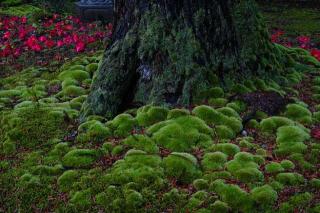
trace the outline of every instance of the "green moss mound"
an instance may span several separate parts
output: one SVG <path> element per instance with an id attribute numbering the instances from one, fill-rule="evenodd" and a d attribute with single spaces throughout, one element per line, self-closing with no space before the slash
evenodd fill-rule
<path id="1" fill-rule="evenodd" d="M 197 159 L 193 156 L 187 153 L 180 153 L 174 152 L 167 157 L 163 159 L 163 163 L 165 171 L 165 174 L 170 177 L 176 178 L 177 180 L 182 182 L 185 183 L 190 183 L 201 175 L 201 172 L 198 166 Z"/>
<path id="2" fill-rule="evenodd" d="M 117 116 L 113 119 L 114 120 L 108 122 L 106 125 L 107 126 L 113 131 L 113 135 L 119 137 L 125 137 L 129 136 L 134 128 L 137 124 L 137 120 L 132 116 L 129 114 L 121 114 Z"/>
<path id="3" fill-rule="evenodd" d="M 160 121 L 162 121 L 166 119 L 169 111 L 168 109 L 162 107 L 150 106 L 146 106 L 139 109 L 138 109 L 136 118 L 138 122 L 139 125 L 144 126 L 149 126 Z"/>
<path id="4" fill-rule="evenodd" d="M 309 109 L 300 105 L 296 104 L 291 104 L 287 106 L 287 109 L 285 113 L 285 116 L 291 119 L 299 122 L 303 124 L 311 124 L 312 122 L 312 114 L 309 110 Z"/>
<path id="5" fill-rule="evenodd" d="M 99 152 L 95 151 L 97 150 L 81 149 L 76 149 L 67 153 L 63 158 L 62 163 L 64 167 L 71 168 L 86 168 L 90 166 L 97 160 L 99 156 Z"/>
<path id="6" fill-rule="evenodd" d="M 179 118 L 164 121 L 156 124 L 148 128 L 147 132 L 152 135 L 152 139 L 156 141 L 157 145 L 164 147 L 172 151 L 178 152 L 182 152 L 189 151 L 195 146 L 202 147 L 209 147 L 212 143 L 212 138 L 213 132 L 211 128 L 206 125 L 204 121 L 196 117 L 192 116 L 177 117 Z"/>
<path id="7" fill-rule="evenodd" d="M 240 119 L 240 117 L 237 113 L 237 112 L 230 108 L 221 109 L 220 111 L 216 110 L 211 107 L 202 105 L 204 106 L 199 106 L 193 109 L 193 114 L 205 121 L 208 125 L 216 125 L 217 127 L 217 132 L 219 137 L 224 138 L 231 138 L 235 137 L 237 133 L 239 133 L 242 129 L 242 123 Z M 229 128 L 228 130 L 226 129 Z"/>
<path id="8" fill-rule="evenodd" d="M 295 153 L 302 153 L 306 151 L 307 147 L 308 146 L 304 144 L 304 141 L 308 140 L 310 137 L 309 133 L 308 133 L 303 129 L 297 126 L 283 126 L 278 129 L 277 134 L 277 148 L 276 153 L 280 155 L 287 155 Z"/>
<path id="9" fill-rule="evenodd" d="M 243 182 L 258 182 L 263 181 L 264 177 L 261 171 L 259 171 L 259 165 L 254 161 L 254 157 L 252 154 L 244 152 L 240 152 L 235 155 L 233 160 L 229 161 L 226 165 L 227 169 L 238 179 Z"/>
<path id="10" fill-rule="evenodd" d="M 2 116 L 0 121 L 2 130 L 6 133 L 1 136 L 2 140 L 6 140 L 15 143 L 17 147 L 21 147 L 30 148 L 38 146 L 43 146 L 50 142 L 50 140 L 57 138 L 61 138 L 64 134 L 67 124 L 65 121 L 66 116 L 63 112 L 59 111 L 53 111 L 45 106 L 41 106 L 38 104 L 32 103 L 26 107 L 22 107 L 6 115 Z"/>

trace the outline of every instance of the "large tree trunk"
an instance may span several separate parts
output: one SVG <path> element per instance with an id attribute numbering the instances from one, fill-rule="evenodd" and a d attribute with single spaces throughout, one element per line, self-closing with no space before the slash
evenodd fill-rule
<path id="1" fill-rule="evenodd" d="M 197 101 L 200 93 L 211 87 L 214 81 L 219 80 L 223 88 L 227 89 L 230 83 L 250 76 L 261 75 L 275 75 L 284 63 L 285 58 L 282 54 L 269 40 L 269 36 L 254 2 L 250 0 L 239 1 L 235 0 L 116 0 L 113 38 L 112 43 L 105 52 L 104 56 L 91 88 L 91 92 L 83 106 L 82 113 L 83 118 L 88 115 L 95 114 L 111 117 L 125 110 L 132 103 L 180 106 L 187 106 Z"/>

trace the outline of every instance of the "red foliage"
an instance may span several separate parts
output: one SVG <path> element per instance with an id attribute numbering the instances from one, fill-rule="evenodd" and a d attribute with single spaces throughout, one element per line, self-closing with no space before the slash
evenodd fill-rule
<path id="1" fill-rule="evenodd" d="M 88 45 L 96 42 L 100 42 L 107 36 L 111 36 L 112 25 L 110 24 L 104 27 L 100 27 L 96 24 L 92 23 L 82 23 L 79 18 L 71 16 L 63 17 L 57 14 L 52 15 L 54 16 L 43 19 L 40 25 L 32 25 L 26 17 L 0 17 L 0 64 L 8 64 L 9 60 L 13 65 L 15 60 L 23 56 L 29 57 L 31 52 L 35 59 L 40 57 L 39 61 L 34 61 L 35 64 L 48 58 L 55 58 L 55 55 L 63 53 L 66 57 L 71 54 L 75 54 L 92 50 L 93 46 Z"/>
<path id="2" fill-rule="evenodd" d="M 276 30 L 271 36 L 271 40 L 272 42 L 281 44 L 287 47 L 297 46 L 299 47 L 307 50 L 310 51 L 311 55 L 320 61 L 320 50 L 314 47 L 314 46 L 311 41 L 311 38 L 308 36 L 303 35 L 296 38 L 296 41 L 291 41 L 287 38 L 284 37 L 284 32 L 280 30 Z"/>

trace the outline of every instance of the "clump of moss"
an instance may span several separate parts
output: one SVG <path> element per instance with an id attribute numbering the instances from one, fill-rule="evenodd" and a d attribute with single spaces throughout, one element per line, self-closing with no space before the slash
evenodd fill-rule
<path id="1" fill-rule="evenodd" d="M 181 152 L 190 151 L 192 147 L 209 147 L 212 143 L 212 137 L 213 133 L 212 129 L 205 124 L 205 122 L 198 118 L 193 116 L 183 116 L 178 118 L 165 121 L 156 124 L 150 127 L 147 132 L 152 135 L 152 139 L 156 141 L 157 145 L 162 146 L 173 151 Z"/>
<path id="2" fill-rule="evenodd" d="M 138 209 L 142 207 L 144 203 L 144 199 L 142 195 L 138 192 L 134 190 L 128 190 L 130 191 L 126 192 L 125 197 L 126 206 L 131 209 Z"/>
<path id="3" fill-rule="evenodd" d="M 15 153 L 16 151 L 16 147 L 15 143 L 7 139 L 3 144 L 2 142 L 2 150 L 5 155 L 11 155 Z"/>
<path id="4" fill-rule="evenodd" d="M 0 98 L 7 98 L 18 97 L 20 96 L 22 92 L 20 90 L 16 90 L 12 89 L 13 90 L 1 90 L 0 93 Z"/>
<path id="5" fill-rule="evenodd" d="M 259 166 L 254 160 L 254 158 L 252 154 L 244 152 L 240 152 L 235 155 L 233 160 L 229 161 L 226 165 L 227 169 L 238 179 L 243 182 L 251 182 L 262 181 L 264 177 L 262 173 L 258 170 Z"/>
<path id="6" fill-rule="evenodd" d="M 303 129 L 297 126 L 283 126 L 278 129 L 277 134 L 277 141 L 276 139 L 277 144 L 277 148 L 276 153 L 280 155 L 287 155 L 295 153 L 302 153 L 307 150 L 307 146 L 302 142 L 309 139 L 310 135 Z"/>
<path id="7" fill-rule="evenodd" d="M 65 116 L 62 112 L 57 115 L 52 113 L 52 109 L 42 106 L 38 104 L 31 104 L 26 107 L 21 107 L 2 117 L 0 121 L 1 127 L 6 133 L 4 137 L 10 141 L 16 143 L 16 147 L 24 147 L 31 148 L 40 144 L 45 145 L 53 139 L 62 137 L 66 128 L 67 124 L 65 121 Z"/>
<path id="8" fill-rule="evenodd" d="M 210 206 L 212 211 L 218 213 L 226 213 L 231 211 L 231 209 L 228 205 L 228 204 L 219 200 L 216 201 Z"/>
<path id="9" fill-rule="evenodd" d="M 137 123 L 136 119 L 129 114 L 121 114 L 117 116 L 111 121 L 107 122 L 106 126 L 110 128 L 113 132 L 113 135 L 117 137 L 126 137 L 130 135 L 134 127 Z"/>
<path id="10" fill-rule="evenodd" d="M 219 143 L 221 144 L 216 144 L 211 146 L 209 149 L 211 151 L 219 151 L 223 153 L 224 153 L 230 157 L 231 157 L 238 153 L 239 151 L 240 153 L 240 149 L 239 146 L 235 145 L 236 144 L 226 143 Z"/>
<path id="11" fill-rule="evenodd" d="M 219 179 L 226 180 L 232 179 L 232 176 L 230 172 L 226 171 L 213 171 L 215 172 L 205 173 L 203 177 L 204 179 L 210 181 L 208 182 L 212 182 Z"/>
<path id="12" fill-rule="evenodd" d="M 200 96 L 202 96 L 200 97 L 204 99 L 217 98 L 223 98 L 225 94 L 224 93 L 223 89 L 220 87 L 215 87 L 211 88 L 202 92 L 201 92 Z"/>
<path id="13" fill-rule="evenodd" d="M 274 117 L 267 118 L 262 120 L 260 124 L 260 126 L 262 131 L 271 133 L 276 131 L 279 127 L 286 126 L 294 125 L 294 121 L 293 121 L 290 119 L 284 117 L 276 116 L 272 116 Z"/>
<path id="14" fill-rule="evenodd" d="M 295 168 L 295 166 L 293 162 L 289 160 L 282 160 L 280 163 L 282 167 L 286 170 L 290 170 Z"/>
<path id="15" fill-rule="evenodd" d="M 98 68 L 98 64 L 96 63 L 90 63 L 92 64 L 88 64 L 85 68 L 86 71 L 92 75 L 94 74 L 92 73 L 95 73 Z"/>
<path id="16" fill-rule="evenodd" d="M 303 192 L 305 193 L 299 193 L 292 196 L 287 202 L 283 202 L 280 207 L 279 210 L 281 212 L 294 212 L 296 208 L 297 209 L 300 209 L 305 210 L 308 212 L 313 212 L 308 209 L 310 208 L 309 206 L 313 196 L 312 194 L 308 192 Z M 315 212 L 317 212 L 316 210 Z"/>
<path id="17" fill-rule="evenodd" d="M 315 188 L 318 189 L 320 189 L 320 179 L 314 178 L 311 180 L 310 181 L 310 185 Z"/>
<path id="18" fill-rule="evenodd" d="M 205 154 L 201 163 L 202 166 L 205 171 L 216 170 L 222 170 L 224 167 L 224 165 L 227 161 L 228 156 L 225 154 L 221 152 L 216 152 L 212 153 L 207 153 Z"/>
<path id="19" fill-rule="evenodd" d="M 241 118 L 237 111 L 230 107 L 224 107 L 217 109 L 218 112 L 224 114 L 226 116 L 230 117 L 234 117 L 240 120 L 241 120 Z"/>
<path id="20" fill-rule="evenodd" d="M 87 93 L 85 89 L 81 87 L 72 85 L 71 85 L 69 86 L 68 86 L 64 88 L 63 89 L 61 94 L 65 95 L 63 96 L 72 97 L 77 97 L 83 95 L 85 95 Z"/>
<path id="21" fill-rule="evenodd" d="M 173 119 L 184 116 L 190 115 L 190 111 L 186 109 L 173 109 L 169 111 L 167 118 L 168 120 Z"/>
<path id="22" fill-rule="evenodd" d="M 69 171 L 65 171 L 58 179 L 57 182 L 60 190 L 64 192 L 70 191 L 72 188 L 72 184 L 78 179 L 80 175 L 79 171 L 73 170 L 67 170 Z"/>
<path id="23" fill-rule="evenodd" d="M 284 169 L 280 163 L 274 162 L 270 162 L 272 163 L 267 164 L 265 168 L 266 172 L 271 173 L 276 173 L 283 172 L 284 170 Z"/>
<path id="24" fill-rule="evenodd" d="M 158 122 L 162 121 L 166 119 L 169 111 L 168 109 L 162 107 L 152 106 L 148 105 L 150 106 L 145 106 L 139 109 L 138 109 L 136 118 L 138 122 L 139 125 L 144 126 L 149 126 Z"/>
<path id="25" fill-rule="evenodd" d="M 312 122 L 312 114 L 309 109 L 301 105 L 297 104 L 291 104 L 287 105 L 287 110 L 286 108 L 285 116 L 295 121 L 299 122 L 303 124 L 311 124 Z"/>
<path id="26" fill-rule="evenodd" d="M 276 201 L 278 197 L 277 193 L 272 187 L 268 185 L 264 185 L 264 186 L 254 188 L 250 193 L 253 200 L 259 205 L 264 208 L 264 209 L 268 207 L 270 208 Z"/>
<path id="27" fill-rule="evenodd" d="M 76 150 L 72 150 L 66 154 L 63 158 L 62 163 L 64 167 L 71 168 L 86 168 L 90 166 L 96 161 L 99 156 L 99 152 L 97 150 L 83 149 L 74 149 Z"/>
<path id="28" fill-rule="evenodd" d="M 58 164 L 54 166 L 40 165 L 39 165 L 31 169 L 32 173 L 36 175 L 43 176 L 53 176 L 58 175 L 62 173 L 64 168 L 63 168 L 61 164 Z"/>
<path id="29" fill-rule="evenodd" d="M 296 185 L 300 184 L 304 182 L 304 180 L 303 176 L 297 173 L 280 173 L 276 176 L 276 180 L 285 185 Z"/>
<path id="30" fill-rule="evenodd" d="M 159 153 L 159 149 L 155 142 L 150 138 L 148 136 L 140 135 L 132 135 L 122 141 L 123 144 L 135 149 L 144 151 L 148 153 Z"/>
<path id="31" fill-rule="evenodd" d="M 304 170 L 308 170 L 311 171 L 315 169 L 315 166 L 311 163 L 307 161 L 305 157 L 307 155 L 305 155 L 301 153 L 294 153 L 289 156 L 289 159 L 294 161 L 300 168 Z"/>
<path id="32" fill-rule="evenodd" d="M 75 205 L 77 209 L 84 209 L 89 207 L 92 203 L 91 193 L 92 193 L 90 189 L 88 189 L 84 190 L 75 192 L 71 198 L 70 202 Z"/>
<path id="33" fill-rule="evenodd" d="M 111 171 L 106 174 L 104 178 L 105 183 L 108 184 L 124 186 L 126 184 L 132 182 L 136 183 L 139 187 L 144 187 L 153 186 L 157 188 L 163 188 L 162 181 L 161 181 L 164 175 L 163 169 L 161 167 L 161 158 L 157 155 L 147 154 L 146 152 L 139 150 L 129 150 L 126 154 L 123 160 L 117 161 L 115 165 L 112 167 Z"/>
<path id="34" fill-rule="evenodd" d="M 242 84 L 236 84 L 232 86 L 231 91 L 235 93 L 242 94 L 244 94 L 252 92 L 251 89 Z"/>
<path id="35" fill-rule="evenodd" d="M 244 138 L 240 138 L 239 141 L 239 146 L 242 147 L 252 149 L 257 149 L 260 147 L 256 144 L 252 143 L 254 139 L 255 138 L 249 137 L 242 137 Z"/>
<path id="36" fill-rule="evenodd" d="M 122 152 L 123 154 L 124 148 L 122 145 L 118 145 L 112 148 L 111 153 L 113 156 L 120 155 Z"/>
<path id="37" fill-rule="evenodd" d="M 184 183 L 189 183 L 196 179 L 196 178 L 200 177 L 201 173 L 197 163 L 197 159 L 193 156 L 187 153 L 179 153 L 175 152 L 173 153 L 172 153 L 167 157 L 163 159 L 163 164 L 165 171 L 166 175 L 169 177 L 173 177 L 180 181 Z"/>
<path id="38" fill-rule="evenodd" d="M 246 107 L 246 104 L 244 102 L 238 101 L 233 101 L 235 102 L 231 102 L 226 105 L 226 107 L 232 108 L 234 110 L 238 113 L 240 113 L 244 111 Z"/>
<path id="39" fill-rule="evenodd" d="M 64 81 L 68 79 L 77 80 L 75 81 L 81 82 L 87 79 L 90 79 L 90 74 L 89 76 L 88 72 L 81 70 L 66 70 L 62 72 L 61 72 L 58 77 L 59 80 Z"/>
<path id="40" fill-rule="evenodd" d="M 226 127 L 228 127 L 233 134 L 232 136 L 235 137 L 236 134 L 242 130 L 242 123 L 239 117 L 235 111 L 232 111 L 232 115 L 230 112 L 226 112 L 226 110 L 221 110 L 220 112 L 208 106 L 198 106 L 192 111 L 196 116 L 202 119 L 209 125 L 215 125 L 219 126 L 222 125 Z M 219 135 L 224 136 L 231 137 L 228 135 L 222 134 Z M 221 131 L 221 126 L 219 130 L 219 127 L 218 129 L 221 134 L 223 131 Z M 227 115 L 223 114 L 225 113 L 229 115 Z"/>
<path id="41" fill-rule="evenodd" d="M 238 186 L 236 185 L 226 184 L 221 180 L 217 180 L 212 183 L 210 187 L 210 191 L 215 192 L 219 196 L 220 200 L 224 202 L 234 210 L 239 210 L 243 212 L 251 212 L 253 203 L 253 201 L 249 195 L 249 194 L 244 191 Z"/>
<path id="42" fill-rule="evenodd" d="M 112 135 L 111 130 L 102 123 L 100 121 L 94 120 L 90 120 L 80 125 L 78 129 L 79 133 L 78 137 L 77 135 L 77 140 L 81 142 L 90 142 L 88 141 L 97 142 L 101 142 L 105 140 L 107 138 Z"/>
<path id="43" fill-rule="evenodd" d="M 208 101 L 209 105 L 214 106 L 212 107 L 218 108 L 226 106 L 226 105 L 228 102 L 228 100 L 224 98 L 210 98 Z"/>
<path id="44" fill-rule="evenodd" d="M 209 185 L 209 182 L 207 180 L 203 179 L 197 179 L 193 181 L 193 183 L 194 187 L 198 190 L 204 190 L 208 189 Z"/>

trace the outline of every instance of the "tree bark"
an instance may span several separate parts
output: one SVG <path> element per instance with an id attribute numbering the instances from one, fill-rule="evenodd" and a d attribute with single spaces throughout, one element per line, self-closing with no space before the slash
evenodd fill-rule
<path id="1" fill-rule="evenodd" d="M 238 82 L 251 76 L 264 75 L 264 76 L 278 74 L 286 62 L 286 58 L 277 47 L 270 42 L 269 36 L 263 21 L 254 2 L 250 0 L 239 1 L 235 0 L 115 0 L 114 30 L 111 44 L 106 50 L 98 71 L 94 79 L 91 91 L 82 109 L 82 118 L 94 114 L 111 117 L 125 110 L 133 103 L 178 106 L 188 106 L 196 102 L 201 93 L 211 87 L 215 81 L 219 80 L 220 84 L 224 89 L 228 89 L 231 83 Z"/>

